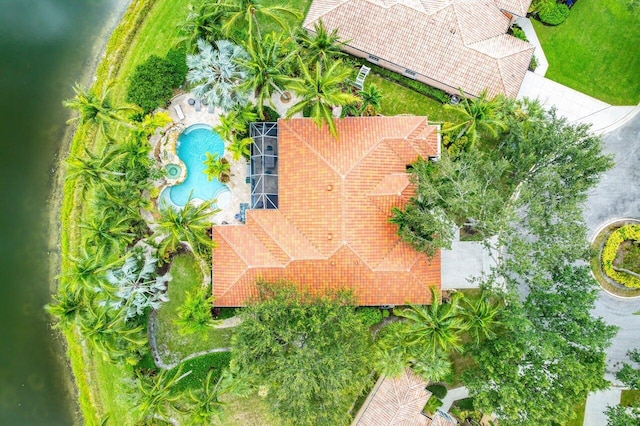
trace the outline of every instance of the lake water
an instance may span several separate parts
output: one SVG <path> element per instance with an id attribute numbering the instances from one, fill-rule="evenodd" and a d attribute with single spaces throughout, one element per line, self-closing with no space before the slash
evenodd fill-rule
<path id="1" fill-rule="evenodd" d="M 61 105 L 62 100 L 72 96 L 72 83 L 87 80 L 105 36 L 114 24 L 129 0 L 0 0 L 0 287 L 0 426 L 69 425 L 74 423 L 76 410 L 69 384 L 69 374 L 61 349 L 60 338 L 50 329 L 50 319 L 43 310 L 50 296 L 50 259 L 58 249 L 49 239 L 50 197 L 54 182 L 54 172 L 61 147 L 68 113 Z"/>

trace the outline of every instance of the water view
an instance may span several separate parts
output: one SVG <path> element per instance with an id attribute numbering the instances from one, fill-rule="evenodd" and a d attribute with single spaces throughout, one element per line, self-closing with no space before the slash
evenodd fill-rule
<path id="1" fill-rule="evenodd" d="M 42 309 L 50 297 L 50 262 L 57 253 L 56 241 L 51 241 L 49 204 L 58 155 L 62 144 L 68 112 L 61 107 L 61 101 L 71 96 L 73 81 L 87 81 L 101 40 L 115 23 L 118 15 L 127 4 L 128 0 L 0 0 L 0 117 L 2 132 L 0 147 L 0 189 L 3 202 L 0 212 L 0 269 L 2 273 L 0 292 L 0 423 L 7 426 L 56 425 L 74 424 L 76 409 L 59 337 L 50 329 L 50 319 Z"/>

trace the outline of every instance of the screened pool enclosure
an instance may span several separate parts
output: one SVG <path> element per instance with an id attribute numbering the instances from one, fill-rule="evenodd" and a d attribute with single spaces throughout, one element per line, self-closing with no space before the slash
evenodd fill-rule
<path id="1" fill-rule="evenodd" d="M 253 141 L 251 149 L 250 175 L 251 183 L 251 209 L 278 209 L 278 134 L 277 123 L 258 122 L 250 124 L 250 135 Z"/>

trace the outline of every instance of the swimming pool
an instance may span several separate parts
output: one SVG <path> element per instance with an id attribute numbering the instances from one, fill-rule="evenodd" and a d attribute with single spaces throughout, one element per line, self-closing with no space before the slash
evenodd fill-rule
<path id="1" fill-rule="evenodd" d="M 209 180 L 204 172 L 205 167 L 202 162 L 206 159 L 207 152 L 223 157 L 224 151 L 224 143 L 218 134 L 208 124 L 195 124 L 185 129 L 178 138 L 176 149 L 178 157 L 184 162 L 186 169 L 186 179 L 179 184 L 167 187 L 162 192 L 160 196 L 160 204 L 182 207 L 186 204 L 190 196 L 194 199 L 205 201 L 216 199 L 218 208 L 226 207 L 231 198 L 230 189 L 216 179 Z"/>

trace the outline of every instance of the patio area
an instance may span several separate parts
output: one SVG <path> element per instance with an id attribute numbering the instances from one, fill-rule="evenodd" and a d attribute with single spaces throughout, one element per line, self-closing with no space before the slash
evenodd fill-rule
<path id="1" fill-rule="evenodd" d="M 173 121 L 164 131 L 160 137 L 153 140 L 155 157 L 160 167 L 164 168 L 172 164 L 182 165 L 183 172 L 178 176 L 167 176 L 161 185 L 160 190 L 181 182 L 186 177 L 186 169 L 176 153 L 177 140 L 183 130 L 195 124 L 206 124 L 214 128 L 220 124 L 220 111 L 195 101 L 195 97 L 190 93 L 186 93 L 173 98 L 168 108 L 168 113 Z M 246 159 L 234 160 L 231 154 L 227 149 L 229 142 L 225 140 L 224 158 L 229 161 L 231 168 L 231 179 L 225 185 L 229 188 L 231 196 L 230 201 L 221 207 L 221 211 L 212 217 L 212 224 L 240 224 L 241 205 L 248 204 L 251 198 L 251 186 L 247 178 L 248 168 Z"/>

